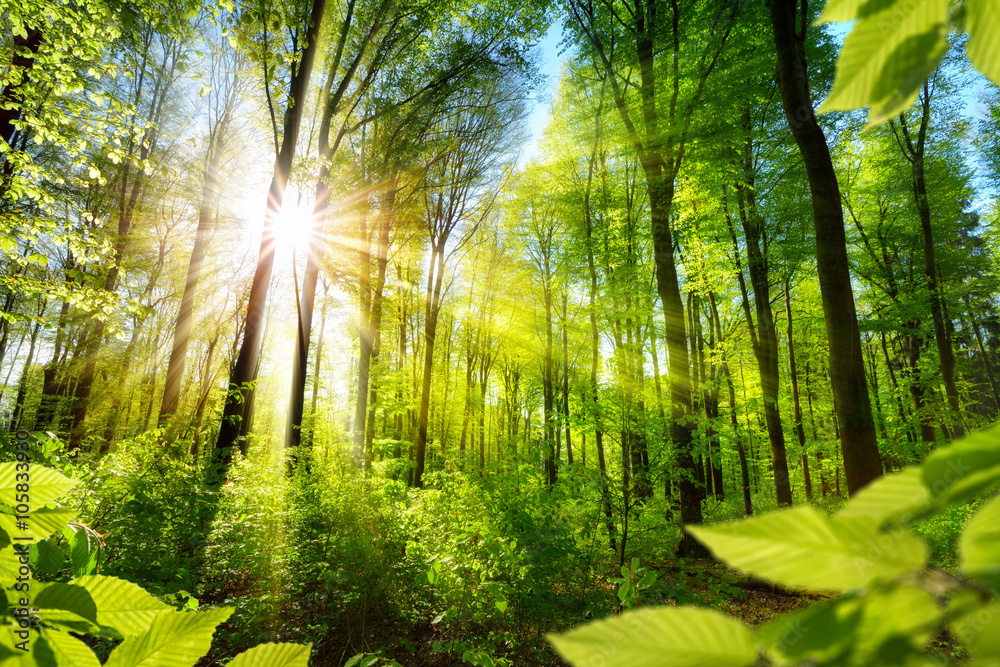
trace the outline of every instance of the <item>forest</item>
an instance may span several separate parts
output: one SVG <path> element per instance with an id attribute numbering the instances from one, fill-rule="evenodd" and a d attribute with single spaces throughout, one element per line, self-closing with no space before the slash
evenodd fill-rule
<path id="1" fill-rule="evenodd" d="M 31 666 L 483 666 L 1000 665 L 1000 4 L 992 0 L 89 0 L 0 0 L 0 586 L 0 664 Z"/>

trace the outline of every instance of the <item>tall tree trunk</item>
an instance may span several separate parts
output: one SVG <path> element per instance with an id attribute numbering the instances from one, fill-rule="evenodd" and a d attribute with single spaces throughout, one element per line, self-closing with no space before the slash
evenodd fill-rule
<path id="1" fill-rule="evenodd" d="M 313 366 L 313 379 L 311 393 L 311 404 L 310 408 L 311 426 L 306 444 L 311 447 L 315 439 L 315 432 L 317 420 L 317 408 L 322 367 L 324 337 L 328 303 L 327 297 L 329 289 L 329 283 L 324 280 L 324 287 L 320 323 L 320 327 L 315 354 L 315 360 Z"/>
<path id="2" fill-rule="evenodd" d="M 787 322 L 787 341 L 789 360 L 789 373 L 793 400 L 794 420 L 795 429 L 799 444 L 806 496 L 808 500 L 812 500 L 812 484 L 810 474 L 808 456 L 806 449 L 806 438 L 803 424 L 793 340 L 793 325 L 792 310 L 790 298 L 790 280 L 785 280 L 785 299 Z"/>
<path id="3" fill-rule="evenodd" d="M 823 131 L 814 115 L 805 56 L 805 34 L 807 27 L 805 0 L 768 0 L 777 56 L 777 73 L 785 114 L 802 157 L 811 190 L 817 247 L 817 267 L 830 352 L 830 371 L 843 439 L 844 460 L 848 491 L 852 495 L 883 474 L 871 409 L 848 261 L 842 204 L 835 171 Z M 801 1 L 803 5 L 801 26 L 795 27 Z"/>
<path id="4" fill-rule="evenodd" d="M 359 204 L 361 210 L 357 218 L 358 270 L 357 275 L 359 295 L 359 314 L 358 321 L 359 343 L 359 360 L 357 372 L 355 411 L 353 426 L 353 439 L 355 463 L 359 468 L 366 465 L 364 447 L 367 406 L 374 335 L 372 324 L 371 250 L 367 225 L 368 211 L 368 200 L 365 196 Z"/>
<path id="5" fill-rule="evenodd" d="M 745 238 L 750 280 L 753 291 L 758 330 L 757 342 L 754 351 L 758 366 L 764 403 L 764 411 L 770 447 L 777 501 L 779 506 L 792 505 L 792 497 L 784 434 L 779 408 L 779 356 L 776 325 L 770 302 L 770 282 L 768 260 L 761 248 L 761 238 L 764 233 L 764 221 L 758 209 L 753 188 L 754 184 L 752 165 L 745 161 L 743 167 L 743 175 L 747 182 L 738 184 L 736 189 L 739 212 Z M 744 124 L 749 126 L 749 107 L 745 109 Z"/>
<path id="6" fill-rule="evenodd" d="M 216 463 L 226 469 L 231 461 L 231 449 L 244 429 L 249 416 L 243 408 L 251 403 L 263 338 L 267 294 L 274 263 L 276 232 L 284 195 L 292 164 L 312 68 L 316 52 L 326 0 L 313 0 L 310 17 L 305 39 L 307 44 L 302 53 L 302 57 L 289 82 L 287 102 L 283 122 L 283 132 L 267 197 L 265 217 L 257 264 L 250 290 L 243 341 L 231 376 L 216 448 Z M 218 482 L 225 478 L 218 475 Z"/>
<path id="7" fill-rule="evenodd" d="M 28 354 L 23 369 L 14 403 L 14 407 L 11 418 L 10 425 L 10 431 L 16 431 L 21 428 L 21 423 L 28 384 L 29 374 L 33 363 L 37 340 L 42 324 L 41 318 L 39 317 L 32 328 L 30 333 Z"/>
<path id="8" fill-rule="evenodd" d="M 422 488 L 425 465 L 433 360 L 444 268 L 444 245 L 447 239 L 443 237 L 438 246 L 432 247 L 430 266 L 428 271 L 426 296 L 423 376 L 421 386 L 421 395 L 417 425 L 416 457 L 413 478 L 413 487 Z"/>
<path id="9" fill-rule="evenodd" d="M 198 223 L 179 310 L 175 324 L 173 342 L 159 415 L 160 422 L 164 423 L 169 416 L 176 415 L 179 404 L 180 391 L 185 369 L 187 350 L 192 329 L 195 294 L 203 269 L 211 230 L 212 210 L 219 196 L 219 186 L 218 174 L 226 144 L 232 115 L 232 102 L 227 105 L 222 119 L 210 131 L 210 140 L 206 165 L 203 176 L 203 186 L 198 211 Z"/>
<path id="10" fill-rule="evenodd" d="M 545 468 L 549 487 L 554 486 L 557 480 L 556 431 L 554 425 L 553 332 L 553 328 L 551 272 L 548 262 L 548 255 L 546 255 L 544 270 L 544 292 L 543 297 L 546 321 L 546 344 L 543 365 L 543 405 L 545 444 Z"/>
<path id="11" fill-rule="evenodd" d="M 562 296 L 562 344 L 563 376 L 562 391 L 563 395 L 562 408 L 562 414 L 565 421 L 565 434 L 567 461 L 569 465 L 574 465 L 571 432 L 569 406 L 569 368 L 568 345 L 568 292 L 564 290 Z"/>
<path id="12" fill-rule="evenodd" d="M 598 283 L 594 249 L 594 226 L 592 200 L 592 185 L 597 154 L 601 139 L 604 86 L 602 82 L 600 99 L 595 119 L 595 139 L 588 166 L 588 175 L 583 204 L 586 227 L 588 269 L 589 273 L 589 316 L 591 335 L 590 397 L 595 436 L 595 446 L 597 454 L 603 507 L 610 548 L 613 553 L 617 551 L 616 529 L 613 517 L 603 439 L 603 430 L 601 421 L 598 376 L 598 370 L 600 366 L 600 338 L 597 320 L 597 305 Z"/>
<path id="13" fill-rule="evenodd" d="M 929 294 L 935 337 L 946 395 L 952 414 L 952 429 L 954 437 L 963 437 L 964 431 L 959 396 L 954 376 L 955 358 L 946 328 L 943 300 L 938 283 L 930 206 L 928 198 L 925 171 L 925 142 L 930 119 L 930 85 L 925 81 L 920 100 L 921 118 L 915 142 L 911 135 L 904 114 L 898 116 L 903 141 L 896 135 L 904 154 L 911 164 L 912 188 L 921 224 L 924 264 L 923 268 Z"/>

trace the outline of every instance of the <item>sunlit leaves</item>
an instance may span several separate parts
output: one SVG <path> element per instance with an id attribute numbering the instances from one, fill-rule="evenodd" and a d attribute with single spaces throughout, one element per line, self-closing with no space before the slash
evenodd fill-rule
<path id="1" fill-rule="evenodd" d="M 170 610 L 156 614 L 146 630 L 140 634 L 127 637 L 112 653 L 105 667 L 171 667 L 179 665 L 191 665 L 208 652 L 216 626 L 227 619 L 233 613 L 230 607 L 195 613 Z"/>
<path id="2" fill-rule="evenodd" d="M 997 38 L 1000 32 L 1000 8 L 995 0 L 965 0 L 965 15 L 966 29 L 970 37 L 967 46 L 967 53 L 970 60 L 976 68 L 994 82 L 1000 82 L 1000 42 Z"/>
<path id="3" fill-rule="evenodd" d="M 1000 82 L 1000 44 L 996 39 L 1000 24 L 996 3 L 992 0 L 968 0 L 950 17 L 948 0 L 829 0 L 820 18 L 820 22 L 857 20 L 845 41 L 837 65 L 837 75 L 833 90 L 820 107 L 819 112 L 870 107 L 869 124 L 880 124 L 904 111 L 912 104 L 925 80 L 934 71 L 949 48 L 947 37 L 951 29 L 949 22 L 963 24 L 969 36 L 967 52 L 972 63 L 984 74 L 995 82 Z"/>
<path id="4" fill-rule="evenodd" d="M 229 667 L 307 667 L 311 650 L 311 644 L 276 643 L 260 644 L 240 654 L 229 663 Z"/>
<path id="5" fill-rule="evenodd" d="M 923 481 L 933 495 L 937 506 L 945 506 L 974 496 L 1000 483 L 1000 425 L 991 429 L 973 434 L 946 447 L 933 452 L 922 465 Z"/>
<path id="6" fill-rule="evenodd" d="M 842 18 L 850 13 L 849 5 L 855 5 L 858 22 L 845 40 L 837 64 L 837 74 L 833 89 L 818 111 L 848 110 L 867 106 L 871 106 L 870 119 L 871 124 L 881 123 L 907 109 L 916 97 L 922 84 L 935 68 L 948 49 L 946 24 L 948 5 L 947 0 L 919 0 L 915 2 L 898 2 L 852 3 L 838 3 L 829 14 Z M 880 7 L 879 11 L 870 12 L 869 6 Z M 830 20 L 825 11 L 823 20 Z"/>
<path id="7" fill-rule="evenodd" d="M 766 580 L 785 585 L 811 588 L 840 590 L 861 587 L 876 579 L 900 575 L 920 569 L 926 563 L 926 548 L 920 540 L 904 532 L 890 534 L 878 533 L 878 522 L 864 519 L 842 520 L 828 517 L 818 509 L 807 506 L 713 527 L 688 527 L 689 531 L 729 565 Z"/>
<path id="8" fill-rule="evenodd" d="M 576 666 L 599 664 L 609 667 L 649 667 L 670 665 L 674 667 L 740 667 L 752 663 L 756 656 L 755 642 L 750 632 L 739 622 L 713 610 L 689 608 L 660 607 L 636 610 L 581 626 L 563 634 L 548 637 L 562 658 Z"/>
<path id="9" fill-rule="evenodd" d="M 22 493 L 26 494 L 31 507 L 38 508 L 62 496 L 77 484 L 76 480 L 70 479 L 57 470 L 41 466 L 25 466 L 14 462 L 0 463 L 0 502 L 14 508 L 20 501 L 16 497 Z"/>
<path id="10" fill-rule="evenodd" d="M 848 502 L 846 506 L 838 513 L 838 518 L 868 518 L 881 524 L 898 520 L 907 522 L 926 510 L 930 506 L 931 495 L 929 489 L 924 485 L 920 468 L 912 467 L 899 473 L 880 478 L 865 488 Z"/>

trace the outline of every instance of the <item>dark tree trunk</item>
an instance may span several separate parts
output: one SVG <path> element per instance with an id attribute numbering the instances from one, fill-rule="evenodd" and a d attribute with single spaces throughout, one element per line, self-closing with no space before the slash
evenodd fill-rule
<path id="1" fill-rule="evenodd" d="M 830 371 L 843 439 L 844 460 L 848 491 L 853 495 L 882 474 L 867 384 L 848 261 L 842 204 L 835 171 L 823 131 L 815 117 L 810 93 L 805 55 L 805 21 L 797 29 L 796 22 L 799 11 L 799 0 L 768 0 L 777 56 L 777 73 L 785 114 L 802 157 L 811 190 L 817 247 L 817 271 L 820 285 L 830 353 Z"/>
<path id="2" fill-rule="evenodd" d="M 787 342 L 789 358 L 789 374 L 792 393 L 794 414 L 794 424 L 800 450 L 800 459 L 803 471 L 806 496 L 808 500 L 812 500 L 812 485 L 809 467 L 808 454 L 806 450 L 806 441 L 802 415 L 799 391 L 797 370 L 794 351 L 793 334 L 793 323 L 789 280 L 785 281 L 785 299 L 787 322 Z"/>
<path id="3" fill-rule="evenodd" d="M 440 245 L 432 248 L 430 267 L 427 280 L 425 330 L 424 358 L 421 394 L 417 425 L 416 455 L 413 479 L 413 487 L 422 488 L 425 465 L 433 360 L 437 326 L 440 309 L 440 300 L 444 269 L 444 248 L 447 238 L 440 239 Z"/>
<path id="4" fill-rule="evenodd" d="M 897 136 L 901 149 L 911 165 L 912 187 L 921 225 L 925 277 L 929 293 L 932 317 L 941 371 L 948 402 L 952 412 L 952 429 L 954 437 L 961 437 L 965 434 L 958 391 L 954 376 L 955 358 L 946 327 L 943 298 L 938 283 L 930 205 L 928 200 L 925 170 L 925 142 L 930 119 L 930 85 L 925 81 L 920 100 L 921 118 L 915 142 L 911 135 L 904 114 L 899 115 L 902 140 Z"/>
<path id="5" fill-rule="evenodd" d="M 245 428 L 250 415 L 244 409 L 251 404 L 263 337 L 267 292 L 273 268 L 278 219 L 293 159 L 318 41 L 322 19 L 325 9 L 325 0 L 313 0 L 306 37 L 307 47 L 303 50 L 301 59 L 289 82 L 287 103 L 284 115 L 282 140 L 276 158 L 267 198 L 264 226 L 258 258 L 249 296 L 243 340 L 231 376 L 216 448 L 216 462 L 224 470 L 231 461 L 231 449 Z M 225 478 L 220 474 L 218 482 Z"/>

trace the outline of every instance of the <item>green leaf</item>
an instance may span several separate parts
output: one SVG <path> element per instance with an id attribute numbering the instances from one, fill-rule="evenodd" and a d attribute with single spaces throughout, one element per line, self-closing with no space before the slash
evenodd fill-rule
<path id="1" fill-rule="evenodd" d="M 87 644 L 65 632 L 56 631 L 48 629 L 41 629 L 41 636 L 49 645 L 55 658 L 55 664 L 60 666 L 85 667 L 100 667 L 100 663 L 96 656 Z"/>
<path id="2" fill-rule="evenodd" d="M 910 467 L 898 473 L 885 476 L 872 483 L 851 499 L 837 516 L 842 519 L 863 517 L 874 520 L 881 524 L 898 521 L 904 523 L 908 523 L 929 508 L 931 501 L 930 491 L 923 483 L 921 470 L 916 467 Z"/>
<path id="3" fill-rule="evenodd" d="M 960 539 L 959 548 L 962 570 L 973 576 L 987 581 L 995 586 L 1000 586 L 1000 496 L 991 501 L 974 515 L 967 525 Z"/>
<path id="4" fill-rule="evenodd" d="M 980 603 L 975 610 L 971 611 L 963 617 L 952 622 L 949 627 L 968 649 L 974 659 L 973 665 L 995 665 L 1000 664 L 1000 614 L 998 608 L 1000 601 L 994 596 L 988 605 Z"/>
<path id="5" fill-rule="evenodd" d="M 859 19 L 845 40 L 837 61 L 837 70 L 833 89 L 819 109 L 818 113 L 871 107 L 869 124 L 878 124 L 906 110 L 913 102 L 926 78 L 936 67 L 948 49 L 947 36 L 948 0 L 912 0 L 890 2 L 879 0 L 871 6 L 880 9 Z M 838 3 L 824 18 L 845 16 L 862 8 L 861 2 Z"/>
<path id="6" fill-rule="evenodd" d="M 628 599 L 631 592 L 631 582 L 625 581 L 621 586 L 618 591 L 617 596 L 619 600 L 623 603 Z"/>
<path id="7" fill-rule="evenodd" d="M 902 586 L 880 594 L 870 594 L 865 605 L 861 635 L 854 647 L 855 663 L 863 665 L 883 663 L 887 654 L 894 654 L 900 658 L 907 654 L 915 656 L 920 654 L 924 646 L 936 630 L 941 613 L 935 598 L 925 590 L 912 586 Z"/>
<path id="8" fill-rule="evenodd" d="M 137 635 L 145 631 L 156 616 L 160 613 L 171 608 L 158 600 L 137 585 L 114 577 L 98 575 L 75 578 L 71 585 L 83 588 L 91 595 L 97 606 L 97 622 L 101 625 L 113 628 L 124 636 Z"/>
<path id="9" fill-rule="evenodd" d="M 65 526 L 77 516 L 78 511 L 66 508 L 43 508 L 29 513 L 24 521 L 27 529 L 23 531 L 18 525 L 18 519 L 13 515 L 0 513 L 0 529 L 16 537 L 29 537 L 31 542 L 35 542 L 45 539 Z"/>
<path id="10" fill-rule="evenodd" d="M 229 667 L 307 667 L 311 650 L 311 644 L 277 643 L 269 643 L 259 645 L 240 654 L 229 663 Z"/>
<path id="11" fill-rule="evenodd" d="M 62 532 L 70 548 L 70 558 L 74 577 L 81 577 L 95 572 L 100 554 L 100 546 L 96 539 L 92 539 L 90 533 L 84 526 L 74 525 L 63 527 Z"/>
<path id="12" fill-rule="evenodd" d="M 93 623 L 97 623 L 97 607 L 93 598 L 87 590 L 75 585 L 66 583 L 54 583 L 46 585 L 40 592 L 32 596 L 32 606 L 44 610 L 60 610 L 70 612 Z M 42 586 L 42 584 L 34 583 L 33 588 Z"/>
<path id="13" fill-rule="evenodd" d="M 828 0 L 821 15 L 817 20 L 817 23 L 848 21 L 860 18 L 864 18 L 885 8 L 897 0 Z"/>
<path id="14" fill-rule="evenodd" d="M 905 532 L 883 533 L 878 530 L 878 522 L 863 518 L 832 519 L 811 506 L 803 506 L 714 527 L 689 526 L 688 530 L 711 549 L 717 556 L 733 567 L 778 584 L 816 589 L 840 590 L 861 587 L 876 579 L 898 576 L 919 569 L 926 563 L 926 547 L 922 541 Z"/>
<path id="15" fill-rule="evenodd" d="M 650 667 L 666 665 L 673 667 L 738 667 L 751 664 L 756 659 L 756 647 L 750 631 L 739 622 L 716 611 L 687 607 L 658 607 L 631 611 L 584 625 L 559 635 L 547 635 L 561 657 L 571 664 L 580 666 L 600 663 L 606 667 Z"/>
<path id="16" fill-rule="evenodd" d="M 141 634 L 128 637 L 112 653 L 104 667 L 179 667 L 183 665 L 192 665 L 209 651 L 216 626 L 227 619 L 232 614 L 233 608 L 221 608 L 203 612 L 163 611 L 155 615 L 148 629 Z"/>
<path id="17" fill-rule="evenodd" d="M 52 575 L 59 572 L 66 566 L 67 562 L 66 556 L 60 547 L 56 544 L 51 537 L 31 545 L 30 552 L 30 561 L 33 573 L 38 574 Z"/>
<path id="18" fill-rule="evenodd" d="M 973 497 L 1000 484 L 1000 425 L 989 429 L 975 433 L 933 452 L 925 461 L 922 466 L 924 484 L 928 487 L 935 498 L 936 508 L 946 507 Z"/>
<path id="19" fill-rule="evenodd" d="M 919 588 L 905 586 L 879 591 L 871 591 L 865 596 L 848 596 L 834 602 L 817 604 L 804 611 L 779 618 L 761 627 L 758 634 L 768 650 L 795 664 L 856 665 L 905 664 L 897 659 L 905 655 L 917 656 L 939 620 L 941 613 L 933 596 Z"/>
<path id="20" fill-rule="evenodd" d="M 30 465 L 27 472 L 28 480 L 18 480 L 17 475 L 25 472 L 17 470 L 17 463 L 12 462 L 0 464 L 0 501 L 14 508 L 18 504 L 16 500 L 18 484 L 27 484 L 30 499 L 28 504 L 33 509 L 40 509 L 46 504 L 60 498 L 76 485 L 77 481 L 67 477 L 57 470 L 37 465 Z"/>
<path id="21" fill-rule="evenodd" d="M 996 38 L 1000 33 L 1000 16 L 996 0 L 965 0 L 965 10 L 966 30 L 970 36 L 967 45 L 967 53 L 970 60 L 976 68 L 995 83 L 1000 83 L 1000 41 Z"/>
<path id="22" fill-rule="evenodd" d="M 758 636 L 769 651 L 794 662 L 810 659 L 820 664 L 840 664 L 845 662 L 862 621 L 862 599 L 854 596 L 847 596 L 839 600 L 815 604 L 804 611 L 783 616 L 760 627 Z"/>

